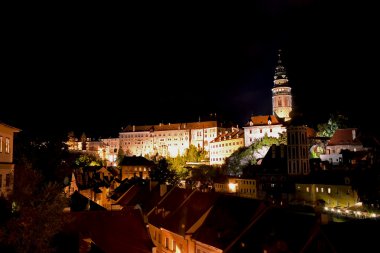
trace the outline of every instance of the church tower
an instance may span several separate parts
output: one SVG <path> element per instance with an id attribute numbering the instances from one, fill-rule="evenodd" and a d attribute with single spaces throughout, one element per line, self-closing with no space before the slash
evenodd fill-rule
<path id="1" fill-rule="evenodd" d="M 292 102 L 291 87 L 289 86 L 285 68 L 282 64 L 281 55 L 281 48 L 278 53 L 278 63 L 275 69 L 274 82 L 274 86 L 272 89 L 272 102 L 273 114 L 280 118 L 284 119 L 286 121 L 290 120 L 290 113 L 292 110 Z"/>

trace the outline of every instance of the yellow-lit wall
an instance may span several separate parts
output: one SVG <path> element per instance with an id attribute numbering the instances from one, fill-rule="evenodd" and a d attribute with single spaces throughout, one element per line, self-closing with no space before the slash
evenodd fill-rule
<path id="1" fill-rule="evenodd" d="M 244 146 L 244 139 L 243 137 L 241 138 L 235 138 L 218 141 L 214 141 L 210 143 L 210 165 L 220 165 L 225 163 L 225 159 L 228 157 L 239 148 Z"/>
<path id="2" fill-rule="evenodd" d="M 296 196 L 297 200 L 305 201 L 310 204 L 315 204 L 317 200 L 321 199 L 325 201 L 325 206 L 330 207 L 334 207 L 338 206 L 343 207 L 348 207 L 352 206 L 358 202 L 358 195 L 356 190 L 353 190 L 351 185 L 336 185 L 314 184 L 296 184 Z"/>
<path id="3" fill-rule="evenodd" d="M 142 166 L 121 166 L 122 177 L 121 180 L 123 180 L 127 178 L 130 179 L 135 177 L 139 177 L 143 179 L 145 179 L 149 178 L 149 171 L 151 170 L 150 167 Z"/>
<path id="4" fill-rule="evenodd" d="M 6 197 L 13 191 L 14 179 L 14 174 L 13 153 L 14 133 L 20 131 L 20 130 L 0 123 L 0 196 L 4 196 Z"/>
<path id="5" fill-rule="evenodd" d="M 154 244 L 157 248 L 157 253 L 165 252 L 166 253 L 172 252 L 179 253 L 187 253 L 188 251 L 188 241 L 182 236 L 176 234 L 164 229 L 155 227 L 151 224 L 149 224 L 149 230 L 151 237 L 152 240 Z"/>
<path id="6" fill-rule="evenodd" d="M 214 183 L 215 191 L 218 192 L 232 193 L 235 194 L 241 197 L 257 199 L 257 193 L 256 180 L 254 179 L 231 178 L 230 178 L 229 178 L 227 183 Z"/>

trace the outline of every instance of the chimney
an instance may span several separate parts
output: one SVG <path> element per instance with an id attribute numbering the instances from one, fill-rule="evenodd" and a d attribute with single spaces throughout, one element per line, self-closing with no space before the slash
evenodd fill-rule
<path id="1" fill-rule="evenodd" d="M 352 140 L 355 140 L 356 138 L 356 131 L 354 128 L 352 131 Z"/>

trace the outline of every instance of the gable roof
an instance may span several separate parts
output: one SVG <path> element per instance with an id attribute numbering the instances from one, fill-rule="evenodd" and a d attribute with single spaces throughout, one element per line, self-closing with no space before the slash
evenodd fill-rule
<path id="1" fill-rule="evenodd" d="M 275 115 L 260 115 L 258 116 L 252 116 L 250 120 L 247 124 L 246 126 L 251 126 L 251 122 L 252 124 L 252 126 L 260 126 L 269 125 L 268 122 L 270 119 L 270 125 L 275 125 L 280 124 L 279 120 L 278 119 Z"/>
<path id="2" fill-rule="evenodd" d="M 184 236 L 189 229 L 206 213 L 208 209 L 210 209 L 219 195 L 219 193 L 211 192 L 205 192 L 195 191 L 181 206 L 179 203 L 179 208 L 174 212 L 168 215 L 168 216 L 162 227 L 170 231 L 180 235 Z"/>
<path id="3" fill-rule="evenodd" d="M 262 201 L 251 199 L 227 195 L 221 195 L 215 203 L 211 211 L 202 225 L 193 236 L 195 240 L 223 250 L 235 240 L 244 229 L 265 207 L 264 203 Z"/>
<path id="4" fill-rule="evenodd" d="M 105 252 L 122 252 L 151 253 L 153 245 L 151 241 L 147 230 L 143 221 L 142 215 L 138 209 L 124 209 L 120 211 L 79 212 L 65 214 L 70 217 L 69 222 L 65 225 L 64 230 L 67 233 L 81 235 L 81 239 L 86 238 L 90 238 L 96 245 L 100 249 Z"/>
<path id="5" fill-rule="evenodd" d="M 76 191 L 71 195 L 71 199 L 70 210 L 75 212 L 80 211 L 86 211 L 84 210 L 93 211 L 103 211 L 107 209 L 103 207 L 92 201 L 78 192 L 79 191 Z"/>
<path id="6" fill-rule="evenodd" d="M 170 190 L 172 186 L 167 186 L 167 192 L 161 196 L 160 189 L 160 185 L 158 184 L 152 187 L 149 182 L 145 184 L 139 184 L 134 185 L 134 191 L 129 190 L 118 200 L 118 204 L 124 207 L 129 206 L 134 206 L 139 205 L 145 215 L 150 212 L 159 202 Z"/>
<path id="7" fill-rule="evenodd" d="M 158 204 L 155 211 L 150 213 L 148 217 L 149 223 L 150 223 L 158 227 L 161 227 L 164 221 L 165 216 L 175 211 L 193 192 L 192 190 L 182 189 L 183 188 L 173 187 Z"/>
<path id="8" fill-rule="evenodd" d="M 328 144 L 328 146 L 339 145 L 361 145 L 361 143 L 357 137 L 357 128 L 348 128 L 346 129 L 337 129 L 334 134 L 331 138 Z"/>
<path id="9" fill-rule="evenodd" d="M 258 220 L 253 225 L 227 252 L 231 253 L 250 252 L 262 252 L 266 250 L 269 252 L 301 252 L 311 235 L 315 232 L 317 220 L 315 216 L 308 215 L 292 212 L 282 208 L 271 208 Z"/>

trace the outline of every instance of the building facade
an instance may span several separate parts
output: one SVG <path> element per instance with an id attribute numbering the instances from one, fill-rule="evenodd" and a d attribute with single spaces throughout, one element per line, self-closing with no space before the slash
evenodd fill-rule
<path id="1" fill-rule="evenodd" d="M 281 124 L 275 115 L 267 115 L 261 116 L 255 116 L 251 117 L 250 121 L 244 127 L 244 134 L 245 146 L 247 147 L 257 140 L 262 138 L 266 135 L 269 137 L 273 137 L 278 138 L 281 134 L 286 132 L 286 128 Z"/>
<path id="2" fill-rule="evenodd" d="M 129 155 L 146 156 L 158 155 L 166 157 L 175 157 L 179 155 L 184 155 L 186 149 L 193 145 L 199 149 L 209 152 L 210 142 L 215 139 L 220 131 L 225 129 L 217 125 L 217 121 L 206 121 L 204 122 L 198 122 L 167 124 L 136 126 L 128 126 L 119 134 L 120 144 L 120 148 L 122 148 L 125 154 Z"/>
<path id="3" fill-rule="evenodd" d="M 244 146 L 244 131 L 237 128 L 232 128 L 231 131 L 227 131 L 227 130 L 223 133 L 217 136 L 214 140 L 210 142 L 210 165 L 222 165 L 229 156 L 239 148 Z"/>
<path id="4" fill-rule="evenodd" d="M 310 173 L 309 154 L 308 130 L 308 126 L 290 126 L 287 130 L 287 138 L 288 146 L 287 144 L 288 168 L 288 175 L 306 175 Z"/>
<path id="5" fill-rule="evenodd" d="M 14 133 L 20 132 L 21 130 L 11 126 L 5 124 L 0 122 L 0 196 L 7 197 L 13 190 L 14 175 L 13 152 L 13 147 Z"/>

